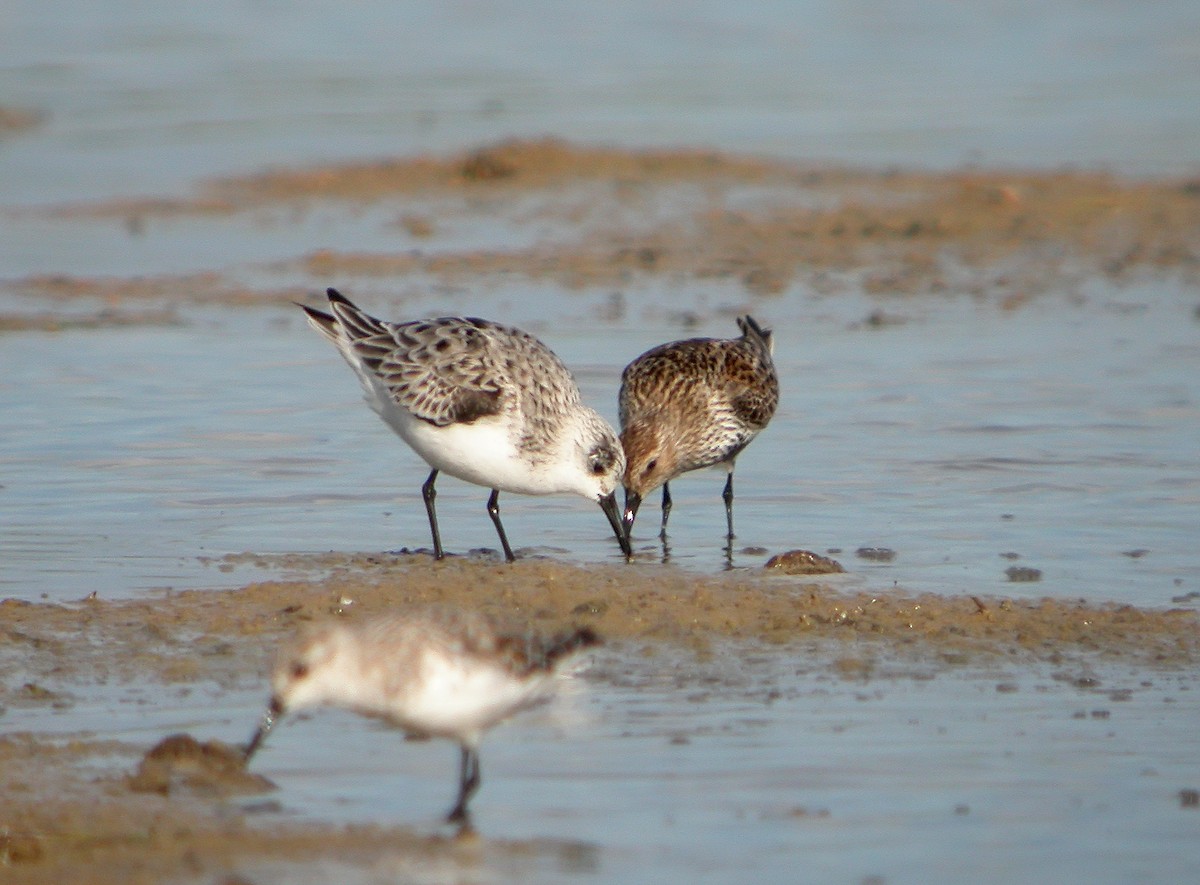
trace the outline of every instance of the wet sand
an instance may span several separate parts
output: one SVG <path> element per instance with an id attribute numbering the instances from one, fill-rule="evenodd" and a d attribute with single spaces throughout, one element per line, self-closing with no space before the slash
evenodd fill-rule
<path id="1" fill-rule="evenodd" d="M 703 665 L 717 649 L 738 651 L 721 657 L 723 668 L 737 667 L 737 655 L 768 652 L 861 686 L 876 678 L 937 678 L 938 674 L 996 663 L 1050 667 L 1055 679 L 1085 684 L 1093 663 L 1113 660 L 1149 671 L 1188 672 L 1200 661 L 1200 621 L 1195 611 L 1138 609 L 1131 606 L 996 598 L 847 593 L 813 581 L 756 569 L 704 577 L 649 563 L 582 568 L 546 559 L 523 560 L 510 567 L 485 557 L 456 557 L 441 563 L 418 553 L 269 557 L 247 554 L 231 557 L 223 564 L 262 567 L 273 577 L 232 591 L 193 590 L 136 600 L 84 599 L 70 606 L 4 601 L 0 658 L 7 673 L 22 672 L 23 684 L 2 698 L 7 706 L 53 705 L 64 710 L 101 684 L 264 686 L 275 646 L 310 620 L 363 615 L 405 605 L 443 604 L 476 608 L 550 630 L 573 624 L 590 624 L 623 656 L 678 659 L 680 691 L 704 684 Z M 270 795 L 270 784 L 228 765 L 228 746 L 177 742 L 156 755 L 170 757 L 164 769 L 136 771 L 135 762 L 152 749 L 82 733 L 66 738 L 9 732 L 1 740 L 0 854 L 11 882 L 153 882 L 171 876 L 201 880 L 262 858 L 336 857 L 351 866 L 366 866 L 383 854 L 448 859 L 482 851 L 495 855 L 570 851 L 569 846 L 469 839 L 397 827 L 347 827 L 280 821 L 228 805 L 229 796 Z"/>
<path id="2" fill-rule="evenodd" d="M 638 152 L 587 147 L 551 140 L 505 142 L 450 157 L 424 157 L 267 172 L 205 183 L 189 198 L 135 198 L 11 211 L 20 216 L 121 225 L 134 238 L 156 225 L 199 219 L 245 220 L 266 230 L 295 225 L 319 211 L 388 212 L 399 247 L 364 252 L 326 247 L 253 268 L 258 276 L 377 279 L 393 288 L 397 278 L 460 284 L 516 276 L 573 289 L 627 284 L 640 278 L 734 281 L 754 296 L 775 296 L 798 284 L 820 293 L 862 291 L 879 296 L 966 292 L 1013 309 L 1032 297 L 1097 277 L 1126 282 L 1143 273 L 1167 273 L 1195 283 L 1200 277 L 1200 182 L 1193 179 L 1141 180 L 1085 171 L 970 170 L 948 173 L 844 169 L 688 150 Z M 84 301 L 100 305 L 73 323 L 98 325 L 169 321 L 168 308 L 184 304 L 275 304 L 309 297 L 314 289 L 289 284 L 248 286 L 235 274 L 210 269 L 199 273 L 103 277 L 45 274 L 10 280 L 7 288 L 41 302 Z M 466 220 L 508 224 L 519 230 L 549 224 L 556 234 L 505 248 L 432 248 L 442 230 Z M 53 328 L 51 319 L 0 315 L 0 328 Z"/>
<path id="3" fill-rule="evenodd" d="M 376 278 L 383 289 L 407 278 L 476 284 L 513 275 L 573 288 L 623 285 L 647 277 L 685 286 L 689 280 L 728 279 L 756 297 L 775 297 L 794 284 L 827 293 L 854 290 L 887 297 L 969 292 L 1014 310 L 1038 294 L 1099 276 L 1119 281 L 1150 273 L 1200 281 L 1200 183 L 1192 180 L 1137 181 L 1101 173 L 970 170 L 947 174 L 822 168 L 694 151 L 626 152 L 538 141 L 505 143 L 457 155 L 272 172 L 204 184 L 191 198 L 155 198 L 7 211 L 122 227 L 134 238 L 155 225 L 215 217 L 269 227 L 321 210 L 390 212 L 402 245 L 390 251 L 320 249 L 252 268 L 265 283 L 250 286 L 228 271 L 119 277 L 38 275 L 3 283 L 27 305 L 0 317 L 0 330 L 48 329 L 174 323 L 177 308 L 191 304 L 260 305 L 307 298 L 313 290 L 293 279 Z M 511 566 L 468 556 L 434 564 L 426 555 L 346 554 L 277 557 L 246 553 L 217 565 L 264 568 L 265 579 L 232 591 L 192 590 L 118 601 L 83 597 L 70 606 L 11 600 L 0 602 L 0 661 L 7 675 L 0 704 L 10 709 L 69 709 L 103 685 L 263 687 L 275 645 L 309 620 L 432 602 L 475 607 L 547 630 L 591 624 L 621 656 L 669 656 L 684 675 L 719 651 L 768 652 L 860 684 L 876 678 L 924 678 L 990 664 L 1049 667 L 1057 679 L 1085 683 L 1094 661 L 1116 661 L 1149 671 L 1194 672 L 1200 653 L 1197 612 L 984 596 L 847 592 L 821 578 L 754 569 L 702 577 L 653 562 L 583 568 L 549 559 L 526 559 Z M 365 868 L 385 852 L 454 864 L 548 852 L 570 862 L 571 844 L 454 838 L 409 828 L 296 823 L 229 805 L 229 797 L 268 788 L 216 772 L 201 750 L 180 750 L 180 757 L 205 777 L 134 776 L 148 747 L 85 731 L 66 737 L 7 731 L 0 740 L 0 870 L 13 883 L 76 882 L 245 881 L 232 872 L 246 859 L 332 857 Z M 422 249 L 445 226 L 471 217 L 535 227 L 549 221 L 560 232 L 506 248 Z"/>

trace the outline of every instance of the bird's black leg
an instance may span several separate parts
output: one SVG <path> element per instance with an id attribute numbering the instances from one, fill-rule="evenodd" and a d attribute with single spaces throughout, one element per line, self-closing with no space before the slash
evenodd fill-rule
<path id="1" fill-rule="evenodd" d="M 507 562 L 513 562 L 515 558 L 508 541 L 500 519 L 498 500 L 499 490 L 494 488 L 488 501 L 487 508 L 489 514 L 495 526 L 499 536 Z"/>
<path id="2" fill-rule="evenodd" d="M 447 816 L 447 821 L 451 823 L 459 823 L 465 826 L 469 824 L 468 803 L 479 787 L 481 782 L 478 754 L 475 749 L 462 744 L 460 762 L 460 778 L 458 799 L 454 807 Z"/>
<path id="3" fill-rule="evenodd" d="M 662 519 L 659 538 L 665 541 L 667 536 L 667 525 L 672 506 L 672 500 L 669 491 L 669 483 L 664 483 L 663 487 L 662 502 Z"/>
<path id="4" fill-rule="evenodd" d="M 434 502 L 436 497 L 436 491 L 434 485 L 439 472 L 437 469 L 433 469 L 422 487 L 422 494 L 431 528 L 435 559 L 440 560 L 444 557 L 436 515 Z"/>
<path id="5" fill-rule="evenodd" d="M 724 500 L 726 509 L 728 530 L 727 535 L 727 540 L 733 540 L 735 536 L 733 529 L 733 514 L 732 510 L 733 500 L 733 472 L 731 468 L 722 495 Z"/>

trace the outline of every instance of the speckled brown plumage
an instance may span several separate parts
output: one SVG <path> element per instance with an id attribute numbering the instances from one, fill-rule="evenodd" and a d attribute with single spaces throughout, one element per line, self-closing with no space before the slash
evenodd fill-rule
<path id="1" fill-rule="evenodd" d="M 534 459 L 544 456 L 544 440 L 552 438 L 581 400 L 568 368 L 544 344 L 520 329 L 473 317 L 447 317 L 398 323 L 384 322 L 333 299 L 334 317 L 311 308 L 304 308 L 333 338 L 339 322 L 357 357 L 381 381 L 393 402 L 414 416 L 439 427 L 476 420 L 506 411 L 518 413 L 522 420 L 512 426 L 526 430 L 513 441 Z"/>
<path id="2" fill-rule="evenodd" d="M 735 458 L 769 422 L 779 402 L 779 384 L 772 358 L 771 332 L 761 329 L 749 315 L 737 320 L 743 336 L 731 339 L 694 338 L 661 345 L 636 358 L 624 371 L 619 399 L 621 438 L 627 461 L 624 483 L 627 495 L 625 525 L 630 530 L 642 497 L 659 486 L 664 488 L 663 533 L 670 508 L 669 481 L 685 472 L 723 463 L 730 469 L 725 491 L 730 539 L 732 535 L 732 472 Z"/>

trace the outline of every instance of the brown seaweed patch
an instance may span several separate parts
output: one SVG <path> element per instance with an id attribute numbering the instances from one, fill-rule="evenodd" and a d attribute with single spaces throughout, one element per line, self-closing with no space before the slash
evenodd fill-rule
<path id="1" fill-rule="evenodd" d="M 836 560 L 807 550 L 797 549 L 773 556 L 767 562 L 763 568 L 784 574 L 793 575 L 813 575 L 843 573 L 845 569 Z"/>
<path id="2" fill-rule="evenodd" d="M 227 795 L 265 792 L 276 788 L 268 778 L 247 771 L 245 755 L 241 749 L 216 740 L 200 742 L 189 734 L 174 734 L 165 738 L 145 753 L 136 772 L 126 782 L 131 791 L 168 795 L 182 788 L 211 795 Z"/>

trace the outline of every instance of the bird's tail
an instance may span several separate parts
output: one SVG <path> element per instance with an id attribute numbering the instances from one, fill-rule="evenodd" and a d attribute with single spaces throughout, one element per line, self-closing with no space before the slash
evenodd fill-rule
<path id="1" fill-rule="evenodd" d="M 302 304 L 298 305 L 305 311 L 309 324 L 325 337 L 336 344 L 343 339 L 352 341 L 376 334 L 383 330 L 380 321 L 367 314 L 333 288 L 329 288 L 326 293 L 333 313 L 328 313 Z"/>
<path id="2" fill-rule="evenodd" d="M 381 321 L 363 311 L 356 305 L 333 288 L 327 288 L 327 295 L 332 312 L 341 327 L 342 334 L 353 341 L 373 336 L 386 330 Z"/>
<path id="3" fill-rule="evenodd" d="M 766 350 L 767 354 L 773 354 L 774 339 L 771 329 L 764 329 L 749 315 L 745 315 L 736 319 L 744 339 L 755 341 Z"/>
<path id="4" fill-rule="evenodd" d="M 559 636 L 551 640 L 545 654 L 548 663 L 553 663 L 560 659 L 571 655 L 586 648 L 602 645 L 603 640 L 595 631 L 588 627 L 582 627 L 574 630 L 570 633 Z"/>
<path id="5" fill-rule="evenodd" d="M 305 312 L 309 325 L 329 340 L 336 344 L 339 337 L 337 319 L 331 315 L 298 302 L 294 302 Z"/>
<path id="6" fill-rule="evenodd" d="M 568 659 L 587 648 L 601 645 L 604 641 L 595 631 L 587 627 L 581 627 L 569 632 L 550 637 L 537 650 L 527 648 L 526 663 L 529 671 L 555 671 Z"/>

